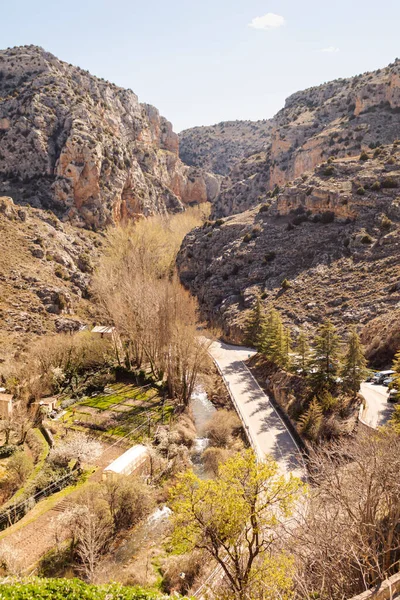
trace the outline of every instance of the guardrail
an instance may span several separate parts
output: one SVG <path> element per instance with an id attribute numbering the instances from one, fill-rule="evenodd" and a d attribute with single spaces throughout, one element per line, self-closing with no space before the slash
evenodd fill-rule
<path id="1" fill-rule="evenodd" d="M 386 580 L 377 585 L 374 589 L 366 591 L 350 599 L 351 600 L 393 600 L 399 597 L 398 595 L 400 592 L 400 573 L 398 573 Z"/>

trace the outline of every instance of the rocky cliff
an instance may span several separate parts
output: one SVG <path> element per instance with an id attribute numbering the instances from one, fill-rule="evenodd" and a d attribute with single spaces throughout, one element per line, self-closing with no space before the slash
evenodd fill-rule
<path id="1" fill-rule="evenodd" d="M 30 207 L 19 207 L 8 197 L 0 197 L 0 364 L 10 357 L 16 356 L 32 338 L 43 333 L 78 330 L 85 325 L 91 326 L 94 321 L 100 321 L 96 306 L 92 303 L 90 293 L 90 278 L 102 245 L 103 235 L 81 228 L 77 228 L 69 223 L 62 223 L 52 212 Z"/>
<path id="2" fill-rule="evenodd" d="M 228 336 L 236 342 L 242 339 L 244 316 L 257 294 L 261 294 L 266 306 L 273 304 L 280 310 L 286 324 L 312 329 L 328 316 L 342 329 L 352 323 L 363 325 L 382 315 L 387 320 L 394 309 L 400 307 L 400 148 L 394 143 L 357 157 L 333 160 L 323 163 L 311 174 L 297 179 L 263 204 L 240 214 L 208 223 L 202 228 L 194 230 L 186 237 L 178 258 L 178 265 L 182 281 L 199 299 L 206 317 L 220 322 Z"/>
<path id="3" fill-rule="evenodd" d="M 223 175 L 227 175 L 236 163 L 242 159 L 265 149 L 270 144 L 272 124 L 270 120 L 260 121 L 227 121 L 211 126 L 201 126 L 182 131 L 179 135 L 180 147 L 180 156 L 183 162 L 188 165 L 200 167 L 208 171 Z"/>
<path id="4" fill-rule="evenodd" d="M 288 98 L 284 107 L 272 120 L 263 123 L 264 131 L 261 139 L 254 131 L 252 139 L 247 137 L 253 126 L 257 132 L 258 123 L 238 122 L 229 127 L 224 126 L 223 138 L 219 132 L 220 128 L 196 128 L 182 134 L 182 158 L 191 164 L 206 165 L 210 168 L 222 161 L 226 169 L 217 171 L 225 173 L 227 166 L 231 167 L 230 173 L 223 182 L 220 196 L 214 204 L 214 218 L 242 212 L 263 201 L 277 186 L 282 187 L 288 182 L 313 169 L 324 160 L 359 155 L 362 150 L 394 142 L 400 135 L 400 61 L 396 60 L 393 64 L 374 72 L 367 73 L 348 79 L 341 79 L 296 93 Z M 238 148 L 232 158 L 243 156 L 239 162 L 233 165 L 225 162 L 225 153 L 236 144 Z M 246 146 L 242 147 L 240 137 L 242 127 Z M 212 161 L 207 160 L 212 155 Z"/>
<path id="5" fill-rule="evenodd" d="M 59 60 L 51 54 L 36 46 L 25 46 L 0 51 L 0 194 L 13 196 L 15 203 L 50 209 L 75 224 L 96 228 L 128 218 L 160 212 L 182 210 L 185 205 L 211 201 L 216 197 L 219 187 L 219 177 L 202 172 L 199 168 L 185 166 L 178 157 L 179 140 L 170 123 L 152 106 L 139 103 L 138 98 L 133 92 L 92 76 L 88 72 Z"/>

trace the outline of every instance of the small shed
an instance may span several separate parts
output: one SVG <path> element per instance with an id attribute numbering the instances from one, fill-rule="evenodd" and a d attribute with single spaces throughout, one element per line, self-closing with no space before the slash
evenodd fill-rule
<path id="1" fill-rule="evenodd" d="M 96 326 L 92 329 L 91 333 L 99 335 L 103 338 L 106 337 L 113 337 L 115 333 L 115 327 L 105 326 Z"/>
<path id="2" fill-rule="evenodd" d="M 139 444 L 129 449 L 104 469 L 103 474 L 103 479 L 106 480 L 110 479 L 111 480 L 116 477 L 123 475 L 127 475 L 143 473 L 147 466 L 149 457 L 148 449 L 144 446 Z"/>
<path id="3" fill-rule="evenodd" d="M 11 416 L 13 409 L 13 401 L 12 403 L 13 396 L 12 394 L 8 394 L 3 392 L 0 392 L 0 418 L 6 418 L 10 416 Z"/>
<path id="4" fill-rule="evenodd" d="M 46 397 L 48 398 L 43 398 L 33 404 L 33 406 L 36 413 L 41 407 L 43 411 L 48 414 L 57 408 L 57 398 L 55 397 Z"/>

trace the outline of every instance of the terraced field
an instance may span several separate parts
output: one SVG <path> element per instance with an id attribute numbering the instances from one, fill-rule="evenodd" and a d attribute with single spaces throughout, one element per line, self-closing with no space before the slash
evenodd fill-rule
<path id="1" fill-rule="evenodd" d="M 76 429 L 84 430 L 90 428 L 111 436 L 122 437 L 130 433 L 129 438 L 135 441 L 139 441 L 151 431 L 157 424 L 168 423 L 173 413 L 173 406 L 171 401 L 163 399 L 158 389 L 150 385 L 141 387 L 136 385 L 120 383 L 116 383 L 107 387 L 104 394 L 85 399 L 69 408 L 63 420 L 65 424 Z"/>

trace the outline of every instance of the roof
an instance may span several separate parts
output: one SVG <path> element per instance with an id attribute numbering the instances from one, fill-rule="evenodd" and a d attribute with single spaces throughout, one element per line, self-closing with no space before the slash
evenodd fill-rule
<path id="1" fill-rule="evenodd" d="M 10 402 L 12 400 L 13 396 L 12 394 L 0 393 L 0 402 Z"/>
<path id="2" fill-rule="evenodd" d="M 115 328 L 113 327 L 101 326 L 96 326 L 92 329 L 92 333 L 111 334 L 115 331 Z"/>
<path id="3" fill-rule="evenodd" d="M 138 459 L 147 455 L 148 451 L 146 447 L 142 445 L 135 445 L 115 460 L 103 470 L 105 471 L 112 471 L 116 473 L 123 473 L 124 469 L 134 463 Z"/>
<path id="4" fill-rule="evenodd" d="M 36 404 L 44 405 L 48 405 L 52 404 L 57 401 L 57 398 L 55 397 L 47 397 L 39 400 Z"/>

